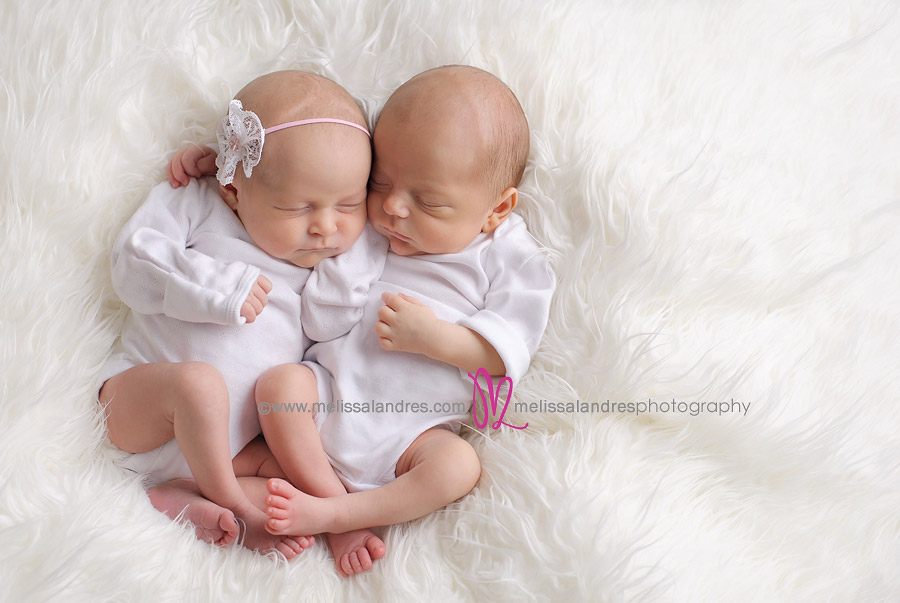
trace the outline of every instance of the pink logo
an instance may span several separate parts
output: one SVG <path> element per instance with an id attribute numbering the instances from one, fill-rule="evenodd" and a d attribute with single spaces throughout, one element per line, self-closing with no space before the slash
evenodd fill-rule
<path id="1" fill-rule="evenodd" d="M 503 418 L 509 404 L 513 390 L 513 382 L 508 376 L 500 379 L 495 389 L 493 379 L 485 368 L 479 368 L 475 375 L 468 373 L 468 377 L 473 379 L 473 418 L 476 425 L 480 430 L 488 425 L 488 399 L 490 399 L 491 416 L 497 416 L 497 410 L 501 388 L 504 382 L 508 382 L 508 389 L 505 402 L 498 417 L 491 425 L 491 429 L 498 430 L 502 424 L 515 429 L 527 429 L 528 423 L 520 427 L 503 422 Z M 477 397 L 479 393 L 483 407 L 483 421 L 479 422 L 476 411 Z M 488 398 L 486 398 L 483 390 L 478 381 L 478 377 L 484 377 L 488 385 Z"/>

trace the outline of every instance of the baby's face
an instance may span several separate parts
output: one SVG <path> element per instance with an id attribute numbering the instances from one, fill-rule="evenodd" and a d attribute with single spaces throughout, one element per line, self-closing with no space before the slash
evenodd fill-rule
<path id="1" fill-rule="evenodd" d="M 467 129 L 457 124 L 403 122 L 383 113 L 373 134 L 375 153 L 369 184 L 368 205 L 369 220 L 377 231 L 389 238 L 391 250 L 400 255 L 437 254 L 452 253 L 462 250 L 484 230 L 496 196 L 483 180 L 481 159 Z"/>
<path id="2" fill-rule="evenodd" d="M 315 124 L 279 131 L 266 138 L 262 160 L 274 163 L 268 164 L 264 177 L 255 170 L 252 179 L 245 179 L 240 167 L 234 184 L 237 191 L 229 203 L 236 212 L 254 243 L 269 255 L 309 269 L 323 259 L 343 253 L 358 239 L 366 223 L 366 187 L 371 161 L 370 143 L 365 134 L 345 126 L 330 124 Z"/>

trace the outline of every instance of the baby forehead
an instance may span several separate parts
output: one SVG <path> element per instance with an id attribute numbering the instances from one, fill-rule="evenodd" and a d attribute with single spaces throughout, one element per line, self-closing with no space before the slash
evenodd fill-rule
<path id="1" fill-rule="evenodd" d="M 421 121 L 453 121 L 458 125 L 479 124 L 482 120 L 502 112 L 503 102 L 501 91 L 468 78 L 434 75 L 419 80 L 415 78 L 397 90 L 388 100 L 382 113 L 395 117 L 400 121 L 412 120 Z"/>
<path id="2" fill-rule="evenodd" d="M 378 163 L 388 165 L 401 164 L 397 167 L 411 167 L 415 165 L 452 165 L 467 171 L 484 164 L 490 151 L 484 133 L 475 119 L 448 120 L 423 118 L 419 119 L 396 120 L 392 119 L 382 119 L 377 123 L 373 137 L 374 157 Z"/>
<path id="3" fill-rule="evenodd" d="M 476 102 L 472 98 L 457 94 L 435 97 L 424 95 L 405 95 L 393 103 L 387 104 L 378 119 L 373 137 L 377 153 L 380 140 L 401 138 L 408 145 L 451 147 L 461 152 L 474 153 L 480 152 L 494 133 L 490 116 L 486 114 L 484 105 Z"/>

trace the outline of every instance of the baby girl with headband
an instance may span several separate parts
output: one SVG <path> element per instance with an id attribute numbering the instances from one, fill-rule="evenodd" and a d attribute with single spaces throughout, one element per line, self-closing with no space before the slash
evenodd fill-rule
<path id="1" fill-rule="evenodd" d="M 301 320 L 315 319 L 319 309 L 328 322 L 317 327 L 337 338 L 359 320 L 370 285 L 382 272 L 386 242 L 366 225 L 366 188 L 371 162 L 370 136 L 360 107 L 344 89 L 324 77 L 288 70 L 260 77 L 240 90 L 218 127 L 218 183 L 211 179 L 190 180 L 178 190 L 165 183 L 155 187 L 119 235 L 113 251 L 112 281 L 117 294 L 132 309 L 116 349 L 102 370 L 99 393 L 111 442 L 127 454 L 120 464 L 146 476 L 153 506 L 174 519 L 181 515 L 195 526 L 198 537 L 224 547 L 242 535 L 244 546 L 264 552 L 277 551 L 290 559 L 312 544 L 305 535 L 272 535 L 264 529 L 265 483 L 235 476 L 284 477 L 262 441 L 253 392 L 258 376 L 275 365 L 300 362 L 309 343 L 302 335 Z M 329 539 L 337 558 L 363 547 L 372 559 L 384 555 L 384 544 L 369 530 L 355 530 Z"/>

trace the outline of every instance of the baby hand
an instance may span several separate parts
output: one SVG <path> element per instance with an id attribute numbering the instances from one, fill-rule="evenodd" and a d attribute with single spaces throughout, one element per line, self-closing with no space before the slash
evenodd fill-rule
<path id="1" fill-rule="evenodd" d="M 197 145 L 190 145 L 176 154 L 167 166 L 167 180 L 174 189 L 187 185 L 192 177 L 198 178 L 216 173 L 216 153 L 210 148 Z"/>
<path id="2" fill-rule="evenodd" d="M 382 299 L 386 304 L 379 309 L 378 315 L 379 321 L 375 327 L 382 349 L 393 351 L 403 351 L 411 353 L 426 354 L 440 327 L 440 321 L 431 309 L 418 300 L 401 293 L 400 294 L 382 293 Z"/>
<path id="3" fill-rule="evenodd" d="M 240 315 L 245 318 L 246 323 L 252 323 L 262 311 L 267 303 L 267 294 L 272 290 L 272 284 L 267 277 L 260 275 L 242 306 Z"/>

